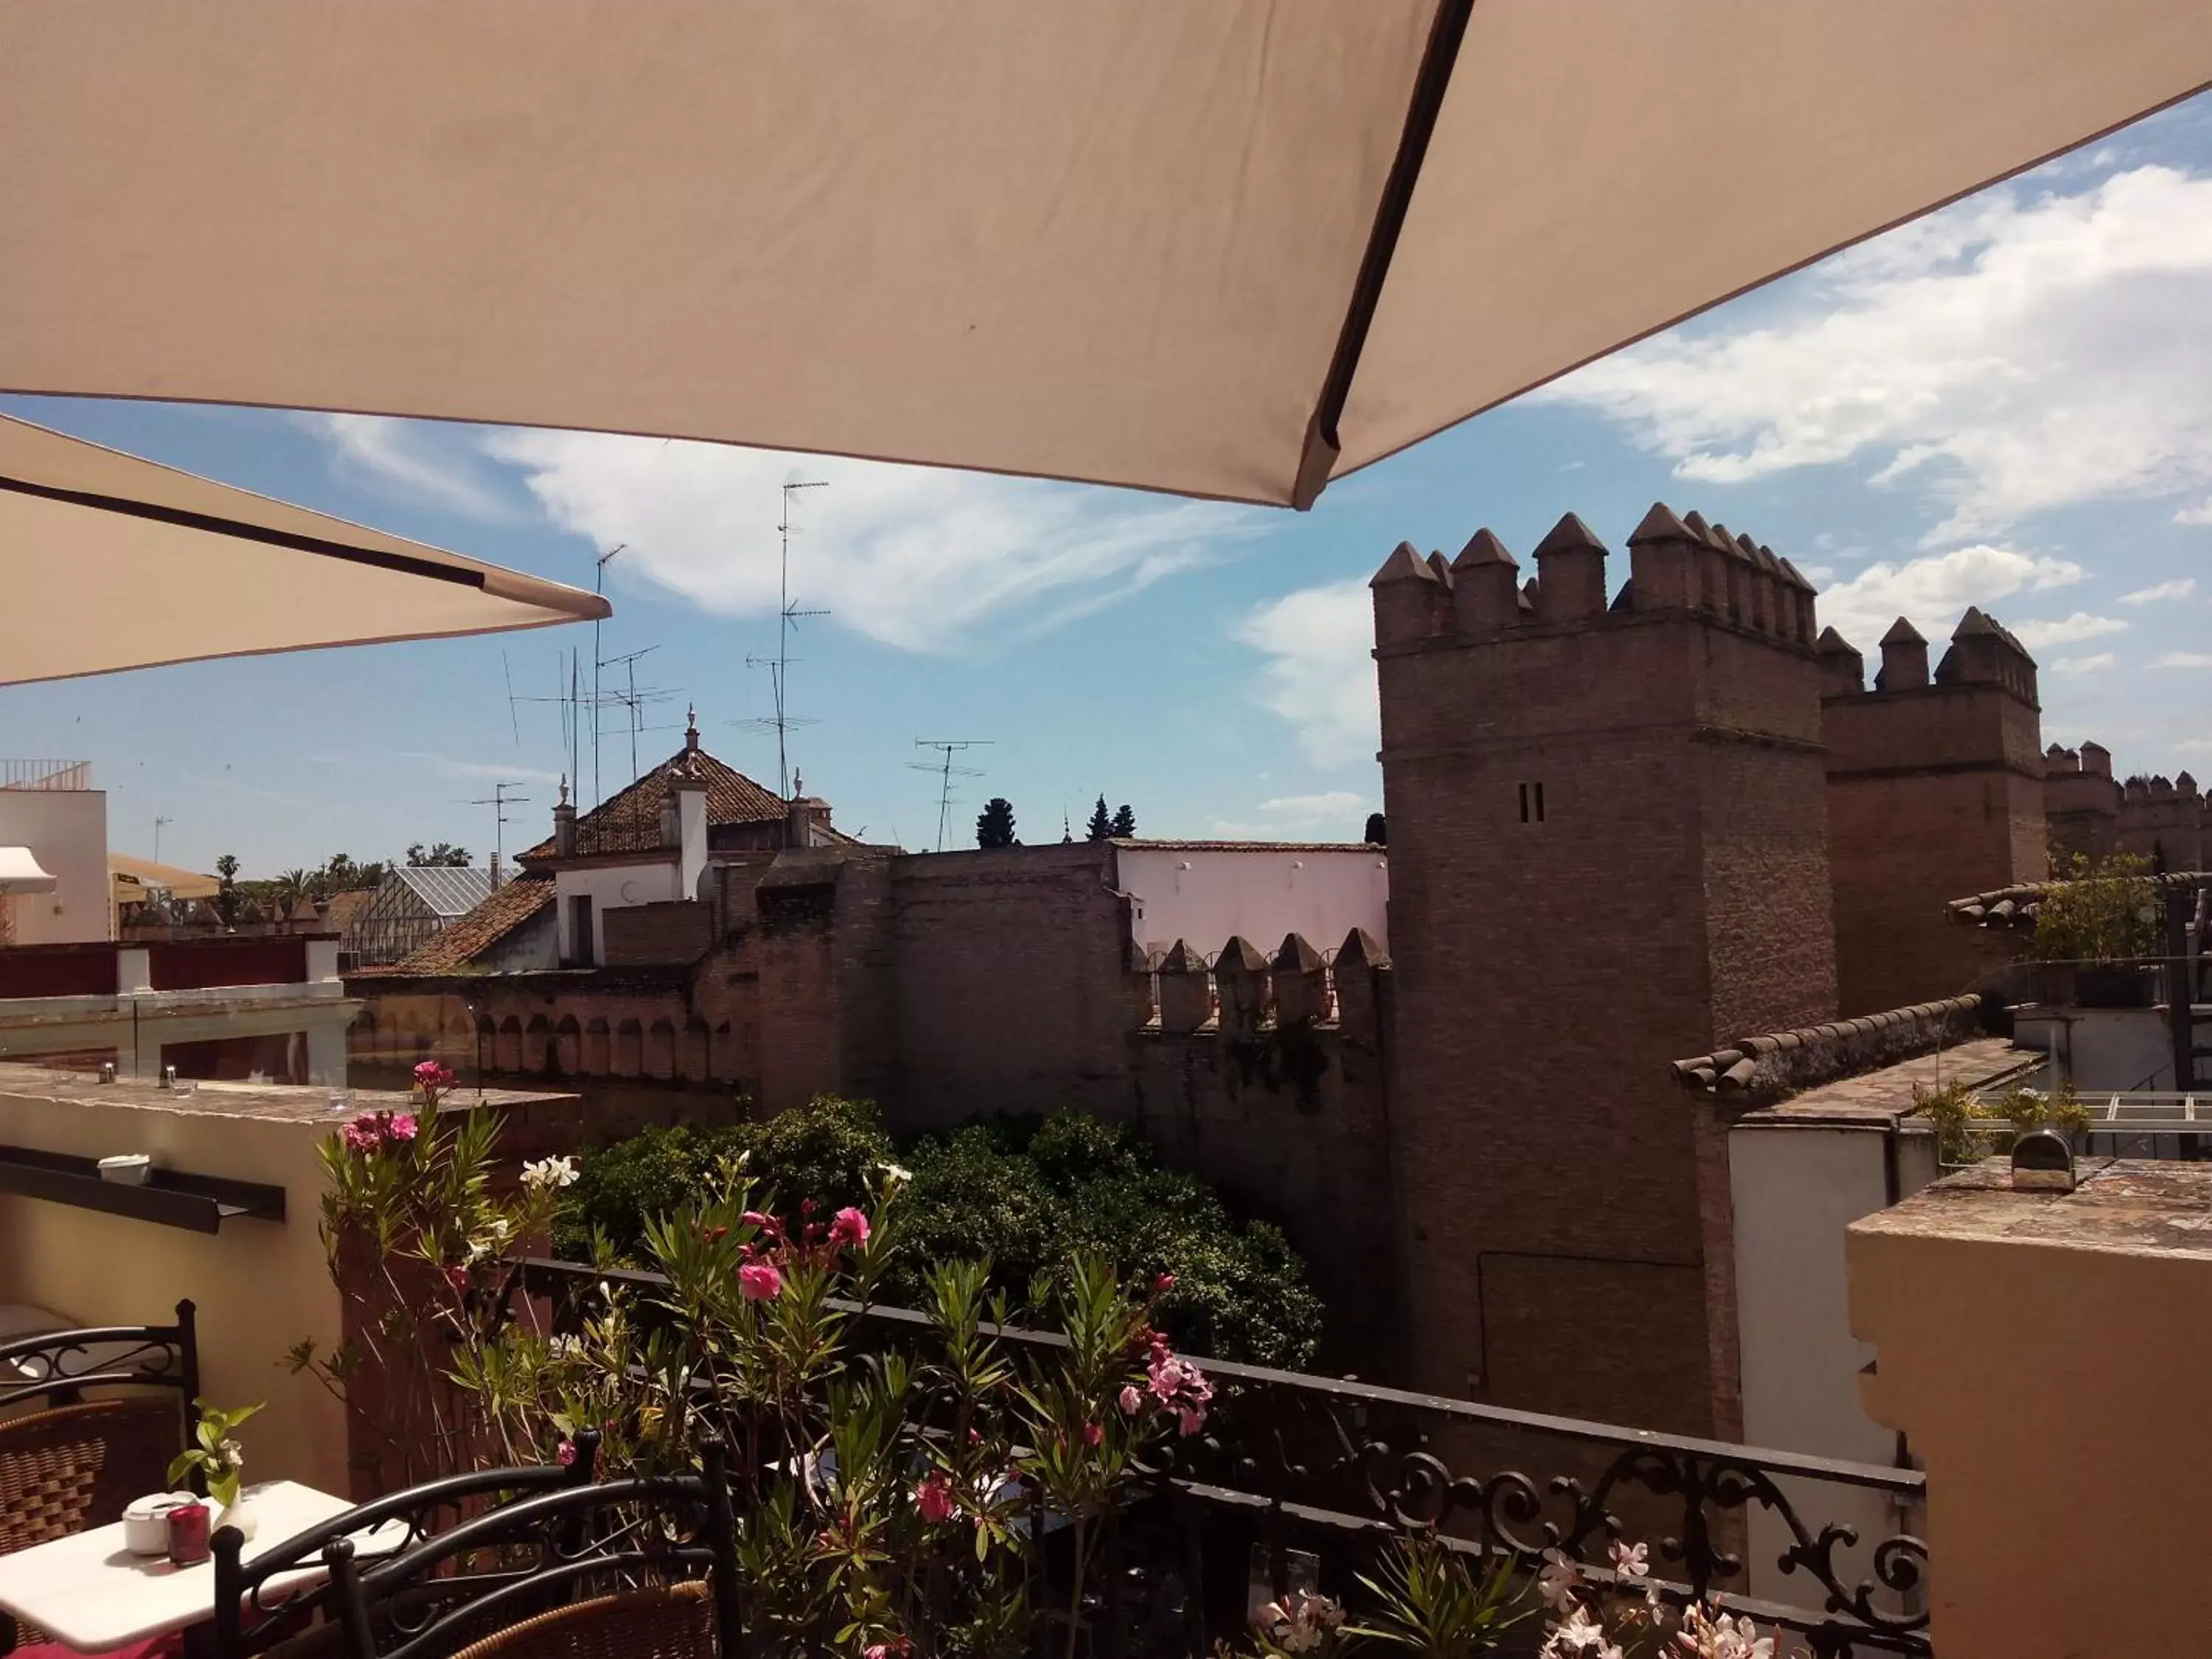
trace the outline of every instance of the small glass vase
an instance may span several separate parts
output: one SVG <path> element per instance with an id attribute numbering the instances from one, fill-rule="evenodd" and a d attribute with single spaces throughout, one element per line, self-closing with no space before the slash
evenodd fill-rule
<path id="1" fill-rule="evenodd" d="M 241 1489 L 236 1498 L 231 1503 L 218 1509 L 213 1519 L 211 1532 L 227 1527 L 236 1528 L 246 1542 L 255 1539 L 258 1528 L 258 1516 L 252 1492 Z"/>

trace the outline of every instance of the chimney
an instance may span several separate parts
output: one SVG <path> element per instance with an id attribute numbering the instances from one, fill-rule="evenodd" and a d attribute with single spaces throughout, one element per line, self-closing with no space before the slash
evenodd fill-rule
<path id="1" fill-rule="evenodd" d="M 823 832 L 830 829 L 831 814 L 829 804 L 821 799 L 807 796 L 803 793 L 803 775 L 793 773 L 793 797 L 787 802 L 787 846 L 794 849 L 828 844 L 828 837 Z"/>
<path id="2" fill-rule="evenodd" d="M 574 857 L 577 850 L 577 813 L 570 800 L 568 783 L 564 774 L 560 783 L 558 801 L 553 811 L 553 841 L 555 856 L 563 858 Z"/>
<path id="3" fill-rule="evenodd" d="M 1566 513 L 1534 551 L 1538 570 L 1536 599 L 1539 620 L 1546 622 L 1574 622 L 1601 616 L 1606 609 L 1606 548 L 1577 514 Z"/>
<path id="4" fill-rule="evenodd" d="M 1900 616 L 1881 639 L 1882 666 L 1876 677 L 1875 690 L 1890 691 L 1925 687 L 1929 684 L 1927 641 L 1908 621 Z"/>
<path id="5" fill-rule="evenodd" d="M 696 727 L 696 704 L 687 704 L 687 725 L 684 740 L 684 745 L 687 754 L 696 754 L 699 750 L 699 733 Z"/>
<path id="6" fill-rule="evenodd" d="M 706 869 L 708 840 L 708 783 L 696 757 L 696 720 L 688 734 L 686 757 L 670 769 L 669 793 L 664 805 L 664 825 L 672 815 L 675 832 L 665 839 L 678 849 L 676 897 L 680 900 L 696 900 Z"/>

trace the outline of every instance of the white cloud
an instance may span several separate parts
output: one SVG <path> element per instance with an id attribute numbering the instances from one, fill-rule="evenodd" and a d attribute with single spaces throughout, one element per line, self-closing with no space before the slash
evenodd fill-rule
<path id="1" fill-rule="evenodd" d="M 456 778 L 552 784 L 559 781 L 560 774 L 504 763 L 469 761 L 421 751 L 400 751 L 397 758 L 424 762 L 440 775 Z"/>
<path id="2" fill-rule="evenodd" d="M 1258 839 L 1325 839 L 1357 840 L 1364 831 L 1365 817 L 1375 807 L 1370 797 L 1351 790 L 1334 790 L 1316 793 L 1274 797 L 1258 802 L 1251 820 L 1214 820 L 1210 833 L 1224 837 Z"/>
<path id="3" fill-rule="evenodd" d="M 2054 672 L 2062 675 L 2076 676 L 2106 672 L 2115 666 L 2118 659 L 2112 653 L 2102 653 L 2091 655 L 2061 659 L 2054 665 Z"/>
<path id="4" fill-rule="evenodd" d="M 1372 757 L 1379 744 L 1379 711 L 1372 643 L 1371 600 L 1365 581 L 1354 579 L 1293 592 L 1255 608 L 1235 628 L 1232 637 L 1270 658 L 1261 677 L 1261 701 L 1296 728 L 1307 757 L 1320 765 L 1338 765 Z"/>
<path id="5" fill-rule="evenodd" d="M 1944 636 L 1969 605 L 1988 605 L 2017 593 L 2048 590 L 2078 583 L 2085 574 L 2080 566 L 2068 561 L 1989 545 L 1978 545 L 1899 562 L 1880 561 L 1818 595 L 1819 617 L 1868 654 L 1898 616 L 1909 617 L 1934 641 Z"/>
<path id="6" fill-rule="evenodd" d="M 2008 624 L 2011 631 L 2031 650 L 2057 645 L 2079 642 L 2126 630 L 2130 624 L 2123 619 L 2096 616 L 2079 610 L 2063 619 L 2025 621 Z"/>
<path id="7" fill-rule="evenodd" d="M 571 432 L 503 430 L 483 441 L 486 453 L 521 469 L 528 489 L 556 523 L 603 548 L 629 543 L 621 564 L 713 611 L 731 616 L 773 617 L 779 605 L 778 524 L 781 484 L 795 477 L 827 480 L 831 487 L 795 498 L 790 589 L 795 603 L 829 607 L 840 624 L 892 646 L 915 651 L 946 651 L 975 637 L 988 623 L 1044 630 L 1119 599 L 1209 558 L 1209 544 L 1258 527 L 1254 510 L 1029 480 L 710 445 Z"/>
<path id="8" fill-rule="evenodd" d="M 501 498 L 459 429 L 368 416 L 301 412 L 293 418 L 331 446 L 337 469 L 422 503 L 486 521 L 507 521 L 517 516 L 512 506 Z"/>
<path id="9" fill-rule="evenodd" d="M 2036 193 L 2025 185 L 1984 194 L 1837 256 L 1771 295 L 1756 323 L 1695 322 L 1593 364 L 1531 396 L 1591 408 L 1626 425 L 1639 445 L 1672 459 L 1683 478 L 1734 483 L 1801 466 L 1866 459 L 1880 483 L 1915 483 L 1949 514 L 1923 541 L 1932 548 L 1989 537 L 2038 510 L 2093 500 L 2201 491 L 2212 483 L 2212 178 L 2145 165 L 2068 194 Z M 2212 522 L 2210 501 L 2181 513 L 2182 522 Z"/>
<path id="10" fill-rule="evenodd" d="M 2119 603 L 2135 605 L 2141 605 L 2186 599 L 2193 596 L 2196 584 L 2193 578 L 2181 578 L 2134 591 L 2120 597 Z"/>
<path id="11" fill-rule="evenodd" d="M 2186 669 L 2212 668 L 2212 653 L 2185 652 L 2167 653 L 2157 659 L 2152 665 L 2161 668 Z"/>
<path id="12" fill-rule="evenodd" d="M 2191 738 L 2175 743 L 2171 746 L 2178 752 L 2187 754 L 2212 753 L 2212 739 L 2203 738 Z"/>
<path id="13" fill-rule="evenodd" d="M 2187 526 L 2199 526 L 2212 525 L 2212 498 L 2208 498 L 2205 501 L 2178 510 L 2174 515 L 2174 523 Z"/>

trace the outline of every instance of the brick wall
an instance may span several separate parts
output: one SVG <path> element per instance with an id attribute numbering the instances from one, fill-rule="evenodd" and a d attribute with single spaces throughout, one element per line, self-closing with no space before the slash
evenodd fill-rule
<path id="1" fill-rule="evenodd" d="M 602 959 L 606 966 L 618 967 L 647 963 L 691 963 L 703 956 L 712 944 L 712 908 L 698 901 L 672 901 L 604 908 L 599 911 Z"/>
<path id="2" fill-rule="evenodd" d="M 1540 580 L 1524 609 L 1503 550 L 1479 537 L 1448 575 L 1401 548 L 1375 581 L 1386 811 L 1390 823 L 1395 1050 L 1390 1126 L 1413 1329 L 1413 1385 L 1528 1407 L 1697 1431 L 1729 1428 L 1733 1410 L 1733 1304 L 1724 1219 L 1692 1115 L 1667 1080 L 1668 1062 L 1724 1028 L 1767 1029 L 1826 1016 L 1834 999 L 1819 714 L 1808 589 L 1785 568 L 1753 561 L 1715 528 L 1656 511 L 1633 538 L 1634 581 L 1612 611 L 1544 601 L 1559 567 L 1603 606 L 1603 553 L 1577 523 L 1563 525 L 1536 554 Z"/>
<path id="3" fill-rule="evenodd" d="M 1133 935 L 1126 902 L 1116 894 L 1111 844 L 1077 844 L 902 857 L 890 866 L 895 1054 L 889 1095 L 902 1129 L 939 1128 L 983 1113 L 1078 1109 L 1122 1121 L 1132 1112 L 1127 992 Z"/>
<path id="4" fill-rule="evenodd" d="M 1822 702 L 1826 749 L 1829 858 L 1833 882 L 1839 1006 L 1844 1015 L 1868 1014 L 1972 989 L 1990 966 L 1975 939 L 1950 922 L 1944 906 L 1959 896 L 2044 878 L 2047 836 L 2039 709 L 2033 696 L 2033 666 L 2021 653 L 2007 678 L 1963 678 L 1981 665 L 1948 658 L 1931 682 L 1832 695 Z"/>

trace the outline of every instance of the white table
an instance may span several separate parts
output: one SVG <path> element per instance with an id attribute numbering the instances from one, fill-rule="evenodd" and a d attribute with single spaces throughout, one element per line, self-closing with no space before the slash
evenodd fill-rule
<path id="1" fill-rule="evenodd" d="M 137 1557 L 125 1550 L 119 1522 L 0 1557 L 0 1610 L 40 1626 L 73 1650 L 97 1653 L 186 1628 L 214 1618 L 214 1567 L 211 1560 L 179 1569 L 162 1557 Z M 295 1482 L 276 1481 L 248 1486 L 257 1516 L 256 1536 L 243 1547 L 244 1561 L 354 1507 L 348 1501 Z M 390 1554 L 404 1543 L 406 1527 L 392 1520 L 356 1539 L 357 1555 Z M 326 1575 L 319 1562 L 271 1578 L 262 1589 L 265 1598 L 319 1585 Z"/>

